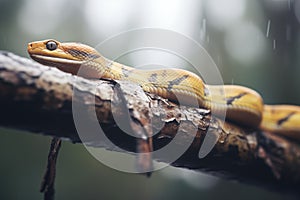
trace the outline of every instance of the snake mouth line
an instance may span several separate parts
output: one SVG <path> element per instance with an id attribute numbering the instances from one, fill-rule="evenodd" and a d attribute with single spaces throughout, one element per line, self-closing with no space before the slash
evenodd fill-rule
<path id="1" fill-rule="evenodd" d="M 61 58 L 49 56 L 34 54 L 29 55 L 34 59 L 40 60 L 44 62 L 54 63 L 69 64 L 76 65 L 80 65 L 84 63 L 83 61 L 73 60 L 68 59 L 64 58 Z"/>

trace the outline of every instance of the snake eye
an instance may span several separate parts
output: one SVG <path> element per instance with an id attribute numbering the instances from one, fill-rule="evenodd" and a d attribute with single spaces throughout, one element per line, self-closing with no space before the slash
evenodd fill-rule
<path id="1" fill-rule="evenodd" d="M 46 43 L 46 48 L 51 51 L 55 50 L 57 47 L 57 45 L 54 41 L 50 41 Z"/>

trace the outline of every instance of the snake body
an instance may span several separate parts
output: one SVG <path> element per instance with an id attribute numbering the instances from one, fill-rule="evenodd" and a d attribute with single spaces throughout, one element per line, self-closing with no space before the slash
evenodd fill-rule
<path id="1" fill-rule="evenodd" d="M 226 112 L 226 119 L 235 123 L 254 128 L 259 128 L 265 131 L 279 134 L 300 141 L 300 107 L 288 105 L 264 105 L 262 97 L 255 91 L 246 87 L 235 85 L 208 85 L 204 83 L 200 77 L 193 73 L 185 70 L 173 68 L 153 70 L 142 70 L 133 68 L 110 60 L 102 56 L 98 51 L 91 47 L 80 43 L 61 43 L 55 40 L 49 40 L 37 41 L 28 44 L 28 52 L 31 58 L 42 64 L 55 67 L 61 70 L 69 73 L 87 78 L 97 78 L 116 80 L 128 80 L 138 84 L 147 92 L 156 94 L 162 97 L 181 104 L 187 105 L 198 106 L 212 110 L 217 115 L 222 115 Z"/>

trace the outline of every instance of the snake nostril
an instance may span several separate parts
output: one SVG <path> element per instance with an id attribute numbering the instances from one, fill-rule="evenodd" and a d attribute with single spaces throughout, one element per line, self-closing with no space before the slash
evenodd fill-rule
<path id="1" fill-rule="evenodd" d="M 34 48 L 34 44 L 33 43 L 29 43 L 28 46 L 28 48 L 33 49 Z"/>
<path id="2" fill-rule="evenodd" d="M 30 42 L 27 46 L 27 50 L 29 51 L 33 49 L 33 44 L 31 43 Z"/>

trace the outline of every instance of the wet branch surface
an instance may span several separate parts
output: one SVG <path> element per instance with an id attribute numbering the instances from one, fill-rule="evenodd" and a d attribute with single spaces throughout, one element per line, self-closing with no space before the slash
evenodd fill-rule
<path id="1" fill-rule="evenodd" d="M 176 149 L 184 148 L 188 145 L 187 150 L 172 164 L 173 166 L 208 172 L 229 179 L 237 180 L 281 191 L 298 192 L 300 180 L 300 144 L 269 133 L 264 133 L 257 130 L 251 130 L 228 123 L 222 124 L 220 120 L 211 116 L 208 110 L 196 108 L 181 107 L 157 96 L 149 94 L 141 94 L 136 85 L 121 81 L 117 82 L 101 80 L 89 80 L 67 74 L 56 69 L 47 67 L 8 52 L 0 52 L 0 105 L 1 109 L 0 126 L 29 131 L 36 134 L 43 134 L 63 138 L 75 143 L 85 142 L 92 146 L 115 151 L 125 151 L 136 152 L 138 143 L 143 143 L 143 140 L 138 140 L 134 137 L 125 133 L 117 126 L 116 122 L 129 117 L 134 121 L 129 128 L 133 128 L 139 137 L 149 136 L 149 132 L 157 133 L 151 138 L 154 151 L 162 148 L 176 138 L 173 144 Z M 205 138 L 216 139 L 216 143 L 208 155 L 203 158 L 199 158 L 199 150 Z M 170 162 L 170 155 L 166 154 L 153 155 L 152 159 L 163 162 Z M 95 135 L 95 123 L 99 126 L 99 122 L 105 134 Z M 80 123 L 86 125 L 80 128 L 74 120 Z M 76 132 L 85 132 L 83 137 Z M 73 113 L 72 108 L 81 111 Z M 148 160 L 142 157 L 139 161 Z M 144 148 L 148 151 L 152 148 Z M 188 144 L 189 139 L 193 142 Z M 138 150 L 143 151 L 144 147 Z"/>

